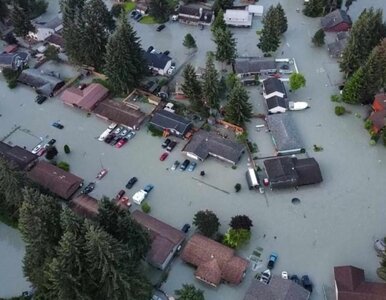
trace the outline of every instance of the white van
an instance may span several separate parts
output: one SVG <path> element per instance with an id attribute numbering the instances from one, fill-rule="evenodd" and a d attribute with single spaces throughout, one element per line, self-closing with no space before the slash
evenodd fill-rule
<path id="1" fill-rule="evenodd" d="M 112 129 L 108 129 L 110 128 L 107 129 L 102 133 L 98 139 L 100 141 L 104 141 L 107 136 L 111 133 Z"/>

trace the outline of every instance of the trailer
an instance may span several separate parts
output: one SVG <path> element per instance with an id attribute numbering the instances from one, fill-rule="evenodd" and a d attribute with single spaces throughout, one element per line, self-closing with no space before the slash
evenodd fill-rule
<path id="1" fill-rule="evenodd" d="M 249 189 L 251 190 L 255 189 L 259 189 L 259 183 L 256 172 L 253 168 L 248 168 L 248 169 L 246 172 L 246 178 L 248 185 Z"/>

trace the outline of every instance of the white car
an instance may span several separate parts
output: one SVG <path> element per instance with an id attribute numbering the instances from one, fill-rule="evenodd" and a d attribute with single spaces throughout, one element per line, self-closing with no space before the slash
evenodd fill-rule
<path id="1" fill-rule="evenodd" d="M 282 271 L 282 275 L 281 273 L 283 279 L 288 279 L 288 273 L 286 271 Z"/>
<path id="2" fill-rule="evenodd" d="M 108 128 L 110 129 L 114 129 L 118 124 L 113 122 L 113 123 L 110 124 Z"/>
<path id="3" fill-rule="evenodd" d="M 139 205 L 141 205 L 141 204 L 146 197 L 147 196 L 147 192 L 143 190 L 141 190 L 139 191 L 133 195 L 133 202 Z"/>
<path id="4" fill-rule="evenodd" d="M 107 136 L 111 133 L 112 129 L 109 128 L 107 129 L 99 136 L 98 140 L 100 141 L 104 141 Z"/>
<path id="5" fill-rule="evenodd" d="M 38 145 L 34 148 L 33 149 L 31 152 L 34 154 L 37 154 L 44 146 L 41 144 Z"/>

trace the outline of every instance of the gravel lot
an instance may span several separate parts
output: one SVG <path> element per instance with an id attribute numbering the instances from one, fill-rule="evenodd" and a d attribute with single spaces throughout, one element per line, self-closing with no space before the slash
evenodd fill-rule
<path id="1" fill-rule="evenodd" d="M 109 169 L 109 174 L 97 186 L 91 195 L 99 199 L 103 195 L 112 197 L 121 189 L 130 177 L 137 176 L 139 181 L 130 192 L 130 196 L 146 184 L 151 183 L 156 186 L 149 196 L 148 201 L 152 208 L 152 215 L 179 228 L 186 222 L 190 222 L 194 213 L 200 209 L 212 209 L 220 217 L 222 233 L 226 230 L 231 217 L 237 214 L 248 214 L 254 223 L 252 238 L 249 245 L 239 251 L 240 255 L 249 256 L 256 247 L 263 247 L 262 258 L 267 258 L 272 250 L 280 253 L 274 274 L 285 270 L 290 274 L 309 274 L 316 287 L 311 299 L 324 299 L 323 286 L 329 299 L 333 299 L 333 266 L 351 264 L 365 269 L 367 280 L 377 280 L 375 272 L 379 262 L 371 245 L 374 239 L 386 235 L 383 227 L 386 207 L 383 197 L 386 151 L 382 145 L 368 146 L 368 135 L 364 129 L 362 119 L 355 117 L 356 112 L 363 118 L 366 114 L 365 108 L 346 106 L 353 113 L 339 118 L 333 113 L 334 103 L 330 102 L 330 95 L 337 92 L 337 84 L 341 81 L 336 62 L 328 57 L 326 49 L 314 49 L 309 39 L 319 27 L 319 20 L 306 18 L 300 13 L 296 13 L 296 7 L 302 7 L 301 0 L 281 1 L 289 20 L 289 28 L 277 53 L 284 51 L 283 57 L 294 57 L 301 72 L 307 77 L 307 87 L 290 95 L 293 100 L 309 100 L 312 109 L 301 112 L 293 112 L 293 117 L 309 155 L 316 158 L 320 165 L 324 181 L 318 186 L 303 187 L 298 190 L 268 191 L 264 195 L 250 192 L 244 188 L 236 195 L 232 186 L 239 181 L 245 187 L 244 175 L 247 163 L 245 155 L 235 171 L 228 165 L 212 159 L 199 163 L 194 173 L 167 170 L 177 158 L 180 162 L 184 157 L 179 151 L 183 145 L 182 141 L 165 162 L 159 162 L 161 139 L 151 136 L 144 126 L 133 140 L 121 149 L 117 149 L 100 142 L 96 139 L 108 124 L 93 116 L 87 117 L 86 113 L 65 106 L 55 97 L 40 106 L 33 102 L 34 94 L 31 89 L 21 86 L 14 90 L 9 90 L 4 82 L 0 80 L 0 136 L 5 136 L 17 125 L 38 137 L 58 139 L 57 146 L 61 153 L 57 159 L 70 162 L 72 172 L 84 178 L 86 182 L 92 181 L 102 166 Z M 201 31 L 197 28 L 170 22 L 162 32 L 157 33 L 154 25 L 145 25 L 134 23 L 144 49 L 151 45 L 162 51 L 169 50 L 177 63 L 181 63 L 187 58 L 187 52 L 182 45 L 183 36 L 190 31 L 196 39 L 199 49 L 192 61 L 197 66 L 203 66 L 206 53 L 215 49 L 209 28 Z M 243 283 L 236 287 L 223 285 L 216 289 L 209 288 L 193 278 L 194 270 L 176 259 L 163 289 L 170 294 L 183 283 L 193 283 L 205 291 L 206 298 L 212 300 L 227 300 L 242 299 L 251 279 L 255 273 L 249 270 Z M 256 28 L 235 30 L 239 55 L 258 55 Z M 269 135 L 263 130 L 256 132 L 253 127 L 261 120 L 255 119 L 249 125 L 250 138 L 259 146 L 259 156 L 271 155 L 273 147 Z M 15 247 L 13 239 L 0 244 L 1 253 L 9 253 L 13 260 L 18 261 L 22 254 L 20 240 Z M 4 293 L 0 288 L 0 296 L 8 296 L 17 291 L 16 287 L 9 284 L 8 270 L 0 265 L 0 269 L 8 272 L 0 272 L 0 287 L 8 286 Z M 266 112 L 258 88 L 249 88 L 250 98 L 256 112 Z M 365 2 L 355 2 L 349 12 L 355 21 Z M 65 127 L 62 131 L 52 127 L 51 122 L 61 120 Z M 196 181 L 200 170 L 206 170 L 205 184 Z M 17 274 L 13 275 L 21 291 L 26 287 Z M 315 154 L 312 149 L 313 144 L 321 145 L 325 150 Z M 384 1 L 374 0 L 372 5 L 386 9 Z M 68 144 L 72 151 L 69 155 L 63 153 L 63 144 Z M 301 198 L 301 203 L 295 206 L 290 202 L 293 197 Z M 267 8 L 271 1 L 262 0 L 258 2 Z M 230 194 L 212 188 L 206 184 L 214 185 Z M 259 27 L 259 21 L 253 25 Z"/>

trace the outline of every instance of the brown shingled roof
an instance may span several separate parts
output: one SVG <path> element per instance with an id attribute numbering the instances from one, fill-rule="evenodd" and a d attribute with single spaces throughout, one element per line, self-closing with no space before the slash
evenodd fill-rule
<path id="1" fill-rule="evenodd" d="M 234 250 L 199 234 L 194 234 L 185 247 L 181 255 L 181 257 L 184 261 L 197 267 L 196 273 L 195 274 L 197 278 L 210 284 L 216 286 L 223 280 L 233 284 L 239 284 L 243 278 L 246 269 L 248 265 L 248 261 L 240 257 L 236 256 Z M 221 273 L 218 272 L 217 268 L 221 269 Z"/>
<path id="2" fill-rule="evenodd" d="M 64 103 L 90 111 L 95 107 L 97 103 L 103 100 L 107 97 L 109 91 L 105 87 L 100 84 L 96 83 L 92 83 L 83 89 L 78 88 L 74 87 L 67 88 L 62 94 L 60 98 Z"/>
<path id="3" fill-rule="evenodd" d="M 99 206 L 98 201 L 94 198 L 88 195 L 82 194 L 80 194 L 70 201 L 69 205 L 72 210 L 79 215 L 89 218 L 93 218 L 97 216 L 99 211 Z"/>

